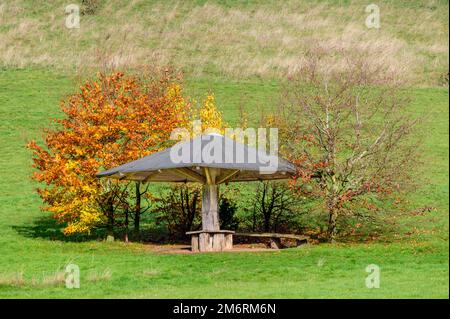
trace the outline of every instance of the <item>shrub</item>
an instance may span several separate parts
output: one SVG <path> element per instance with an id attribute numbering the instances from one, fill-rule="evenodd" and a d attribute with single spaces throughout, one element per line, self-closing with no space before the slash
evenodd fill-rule
<path id="1" fill-rule="evenodd" d="M 352 215 L 357 216 L 362 210 L 372 214 L 380 211 L 384 203 L 399 198 L 400 194 L 412 189 L 415 179 L 412 173 L 421 153 L 417 151 L 421 141 L 412 135 L 419 117 L 412 117 L 409 108 L 409 97 L 401 87 L 399 76 L 384 65 L 377 67 L 370 67 L 370 63 L 364 55 L 346 55 L 347 62 L 337 68 L 323 69 L 323 62 L 330 57 L 319 49 L 309 53 L 304 65 L 294 74 L 287 79 L 279 107 L 271 121 L 280 130 L 281 152 L 297 165 L 297 173 L 291 185 L 299 195 L 317 199 L 318 208 L 328 214 L 328 239 L 332 242 L 349 230 L 340 228 L 342 219 Z"/>
<path id="2" fill-rule="evenodd" d="M 82 3 L 81 10 L 81 14 L 84 15 L 94 15 L 97 13 L 101 6 L 102 2 L 101 0 L 82 0 L 81 5 Z"/>
<path id="3" fill-rule="evenodd" d="M 301 231 L 301 227 L 300 218 L 303 214 L 302 206 L 306 201 L 306 199 L 296 196 L 289 187 L 286 182 L 278 181 L 265 181 L 257 184 L 255 195 L 245 202 L 242 206 L 247 213 L 243 221 L 247 228 L 252 231 L 275 232 L 292 232 L 297 233 Z"/>
<path id="4" fill-rule="evenodd" d="M 194 230 L 199 229 L 201 225 L 201 188 L 197 185 L 190 185 L 185 184 L 172 186 L 168 192 L 157 199 L 156 200 L 156 207 L 153 212 L 157 214 L 157 223 L 161 223 L 165 224 L 171 237 L 178 239 L 186 237 L 185 233 Z"/>
<path id="5" fill-rule="evenodd" d="M 221 229 L 230 230 L 237 230 L 237 229 L 239 225 L 239 221 L 235 215 L 237 210 L 237 204 L 233 202 L 229 199 L 226 197 L 221 197 L 219 204 L 219 213 L 220 227 Z"/>
<path id="6" fill-rule="evenodd" d="M 440 86 L 448 87 L 449 85 L 449 73 L 448 71 L 444 71 L 440 76 L 438 82 Z"/>

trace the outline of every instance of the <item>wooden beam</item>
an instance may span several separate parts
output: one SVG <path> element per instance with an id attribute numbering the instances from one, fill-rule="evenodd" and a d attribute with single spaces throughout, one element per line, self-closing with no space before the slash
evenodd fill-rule
<path id="1" fill-rule="evenodd" d="M 183 177 L 195 180 L 196 181 L 203 184 L 206 184 L 206 180 L 205 177 L 187 168 L 186 168 L 182 167 L 184 168 L 175 168 L 170 170 Z"/>
<path id="2" fill-rule="evenodd" d="M 152 176 L 156 175 L 157 172 L 153 172 L 146 176 L 142 174 L 144 173 L 142 172 L 137 172 L 128 175 L 127 178 L 129 180 L 140 182 L 147 182 Z"/>
<path id="3" fill-rule="evenodd" d="M 208 167 L 204 167 L 204 169 L 206 177 L 207 184 L 213 184 L 212 181 L 211 175 Z"/>
<path id="4" fill-rule="evenodd" d="M 159 172 L 160 171 L 156 171 L 149 174 L 149 175 L 145 177 L 142 181 L 144 183 L 148 182 L 149 179 L 154 176 L 158 174 Z"/>
<path id="5" fill-rule="evenodd" d="M 254 237 L 273 238 L 283 238 L 301 240 L 306 240 L 310 238 L 309 236 L 303 235 L 290 234 L 272 233 L 235 233 L 236 236 Z"/>
<path id="6" fill-rule="evenodd" d="M 217 178 L 220 172 L 220 170 L 221 169 L 217 168 L 204 167 L 204 170 L 206 178 L 207 183 L 213 185 L 218 184 L 217 182 Z"/>
<path id="7" fill-rule="evenodd" d="M 121 177 L 120 176 L 119 180 L 134 180 L 136 179 L 131 179 L 138 173 L 127 173 L 129 174 L 120 173 Z"/>
<path id="8" fill-rule="evenodd" d="M 238 173 L 241 171 L 239 170 L 235 170 L 227 174 L 224 174 L 218 177 L 217 184 L 220 184 L 228 181 L 229 180 Z"/>

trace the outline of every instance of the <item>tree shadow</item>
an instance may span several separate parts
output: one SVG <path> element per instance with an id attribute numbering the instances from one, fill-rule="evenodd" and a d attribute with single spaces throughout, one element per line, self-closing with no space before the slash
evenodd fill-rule
<path id="1" fill-rule="evenodd" d="M 34 220 L 32 224 L 22 225 L 15 225 L 11 226 L 19 235 L 28 238 L 38 238 L 51 241 L 72 242 L 100 241 L 104 241 L 107 236 L 107 231 L 103 228 L 93 229 L 90 234 L 81 234 L 65 235 L 63 231 L 67 224 L 63 223 L 58 223 L 55 219 L 50 216 L 40 216 Z M 147 229 L 142 229 L 138 234 L 134 234 L 132 230 L 129 231 L 128 236 L 130 242 L 165 244 L 184 244 L 189 243 L 189 238 L 185 237 L 179 238 L 174 238 L 164 231 L 162 227 L 157 228 Z M 115 229 L 114 234 L 115 240 L 120 241 L 124 241 L 125 235 L 125 230 L 121 229 Z"/>
<path id="2" fill-rule="evenodd" d="M 24 237 L 31 238 L 39 238 L 53 241 L 74 242 L 79 242 L 104 239 L 105 237 L 105 230 L 97 230 L 88 235 L 84 234 L 79 234 L 67 236 L 62 232 L 66 225 L 57 222 L 56 220 L 49 216 L 43 216 L 34 220 L 33 224 L 29 225 L 16 225 L 11 227 L 19 234 Z"/>

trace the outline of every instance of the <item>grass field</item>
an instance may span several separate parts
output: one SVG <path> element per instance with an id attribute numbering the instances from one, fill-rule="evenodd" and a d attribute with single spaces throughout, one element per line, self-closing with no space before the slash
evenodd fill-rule
<path id="1" fill-rule="evenodd" d="M 367 14 L 364 10 L 368 2 L 360 0 L 299 1 L 233 0 L 157 1 L 135 0 L 127 2 L 99 0 L 95 12 L 82 15 L 79 29 L 64 28 L 66 1 L 57 0 L 38 5 L 32 0 L 4 0 L 0 5 L 0 298 L 327 298 L 449 298 L 449 177 L 448 0 L 424 0 L 378 1 L 381 17 L 381 29 L 367 29 L 364 23 Z M 30 138 L 40 139 L 40 131 L 49 124 L 49 118 L 59 116 L 59 101 L 76 90 L 80 76 L 91 76 L 104 64 L 122 69 L 134 69 L 149 63 L 160 65 L 170 64 L 184 71 L 186 93 L 199 101 L 209 91 L 214 92 L 219 107 L 230 125 L 239 122 L 239 108 L 244 108 L 250 119 L 256 122 L 262 111 L 276 105 L 281 78 L 297 69 L 306 53 L 318 45 L 334 57 L 323 64 L 324 68 L 340 65 L 342 53 L 366 55 L 373 65 L 386 65 L 406 81 L 411 99 L 410 111 L 413 116 L 426 116 L 417 133 L 423 141 L 420 151 L 422 164 L 414 169 L 418 187 L 407 195 L 408 207 L 417 212 L 386 217 L 395 231 L 384 234 L 378 240 L 363 240 L 346 243 L 309 245 L 279 251 L 199 254 L 169 254 L 156 252 L 151 244 L 112 242 L 89 240 L 78 242 L 64 237 L 50 216 L 40 210 L 41 201 L 35 191 L 36 184 L 31 180 L 31 154 L 24 146 Z M 81 274 L 81 289 L 66 289 L 64 282 L 64 267 L 70 263 L 78 264 Z M 381 284 L 379 289 L 368 289 L 365 284 L 368 264 L 377 264 L 381 269 Z"/>
<path id="2" fill-rule="evenodd" d="M 39 130 L 47 125 L 49 116 L 58 116 L 58 101 L 65 94 L 74 90 L 75 83 L 70 77 L 48 69 L 7 69 L 0 70 L 0 107 L 2 151 L 0 157 L 2 182 L 0 188 L 0 297 L 9 298 L 111 297 L 118 298 L 236 297 L 337 298 L 448 298 L 449 289 L 448 270 L 448 180 L 448 88 L 419 88 L 411 91 L 413 112 L 422 113 L 429 110 L 429 119 L 423 124 L 424 138 L 424 166 L 417 168 L 417 176 L 423 180 L 420 188 L 409 196 L 413 207 L 433 206 L 436 210 L 413 217 L 409 215 L 398 220 L 398 235 L 376 242 L 331 245 L 323 244 L 271 252 L 249 253 L 223 253 L 188 255 L 155 253 L 145 244 L 108 243 L 99 241 L 73 242 L 51 239 L 61 237 L 51 218 L 39 210 L 40 202 L 30 178 L 31 171 L 31 158 L 24 146 L 26 140 L 38 136 Z M 218 102 L 230 123 L 237 119 L 239 106 L 249 100 L 255 101 L 247 109 L 251 112 L 259 104 L 269 104 L 276 98 L 277 86 L 276 81 L 268 82 L 257 80 L 236 81 L 187 78 L 186 84 L 190 93 L 195 97 L 210 89 L 216 93 Z M 66 264 L 73 262 L 80 266 L 81 274 L 81 289 L 65 289 L 61 272 Z M 369 264 L 376 264 L 381 267 L 381 288 L 368 290 L 365 285 L 365 267 Z"/>

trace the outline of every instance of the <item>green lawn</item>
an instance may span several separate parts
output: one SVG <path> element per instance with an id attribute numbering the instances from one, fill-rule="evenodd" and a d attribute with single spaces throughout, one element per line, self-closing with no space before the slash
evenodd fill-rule
<path id="1" fill-rule="evenodd" d="M 411 90 L 412 112 L 429 114 L 427 121 L 421 125 L 424 158 L 422 166 L 417 168 L 417 176 L 422 186 L 408 196 L 413 207 L 433 206 L 437 209 L 419 216 L 401 217 L 397 222 L 399 235 L 380 242 L 329 245 L 325 244 L 308 246 L 280 251 L 254 253 L 170 254 L 153 253 L 146 244 L 107 243 L 98 241 L 72 242 L 50 239 L 61 237 L 48 216 L 39 210 L 40 201 L 34 190 L 35 185 L 30 179 L 32 158 L 24 146 L 28 138 L 39 138 L 39 130 L 48 125 L 48 116 L 58 116 L 58 100 L 75 89 L 75 82 L 49 69 L 0 69 L 0 128 L 2 151 L 0 157 L 1 176 L 0 197 L 0 297 L 9 298 L 112 297 L 116 298 L 167 297 L 232 297 L 255 298 L 260 297 L 291 298 L 397 298 L 422 298 L 426 297 L 445 298 L 449 297 L 448 240 L 448 203 L 449 199 L 448 136 L 449 117 L 447 88 L 423 88 Z M 254 119 L 258 116 L 260 106 L 264 108 L 274 104 L 277 92 L 277 82 L 255 80 L 237 81 L 198 79 L 186 79 L 189 94 L 198 99 L 208 90 L 214 91 L 219 105 L 230 123 L 235 123 L 238 118 L 238 110 L 241 104 Z M 66 289 L 62 280 L 52 278 L 69 263 L 76 263 L 81 269 L 81 289 Z M 365 267 L 370 264 L 381 266 L 381 288 L 368 290 L 365 285 Z M 22 274 L 23 280 L 13 279 Z"/>

